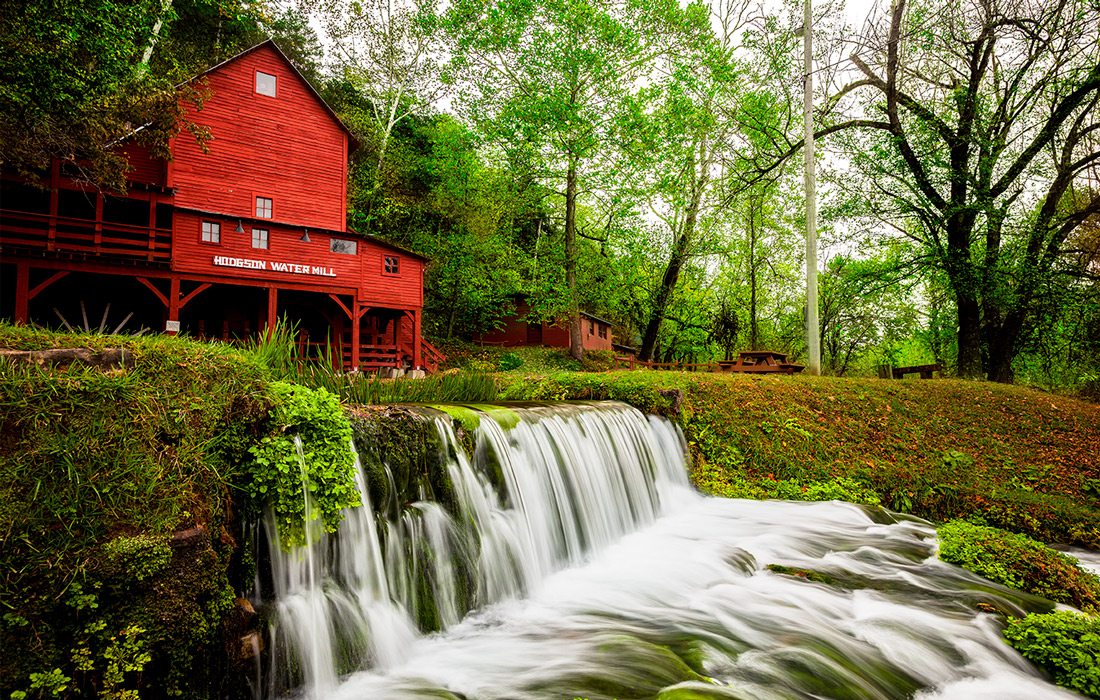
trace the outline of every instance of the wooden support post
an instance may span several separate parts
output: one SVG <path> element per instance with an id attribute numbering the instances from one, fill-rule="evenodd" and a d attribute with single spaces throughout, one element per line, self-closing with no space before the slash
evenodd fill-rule
<path id="1" fill-rule="evenodd" d="M 148 248 L 147 259 L 151 261 L 155 258 L 156 238 L 156 209 L 157 199 L 155 193 L 150 193 L 149 202 L 148 237 Z M 175 280 L 177 284 L 178 286 L 178 280 Z"/>
<path id="2" fill-rule="evenodd" d="M 422 369 L 422 350 L 421 327 L 421 309 L 416 309 L 413 315 L 413 363 L 414 369 Z"/>
<path id="3" fill-rule="evenodd" d="M 267 309 L 266 332 L 269 338 L 274 331 L 277 321 L 277 299 L 278 289 L 275 287 L 268 287 Z"/>
<path id="4" fill-rule="evenodd" d="M 96 203 L 94 236 L 93 240 L 96 254 L 101 253 L 102 240 L 103 234 L 104 206 L 104 196 L 100 191 L 96 195 Z"/>
<path id="5" fill-rule="evenodd" d="M 55 159 L 51 162 L 50 179 L 50 206 L 47 236 L 47 250 L 51 251 L 55 250 L 56 244 L 57 222 L 59 211 L 60 165 L 60 161 Z"/>
<path id="6" fill-rule="evenodd" d="M 361 340 L 360 336 L 361 322 L 361 316 L 358 306 L 354 306 L 355 313 L 351 314 L 351 334 L 350 371 L 356 371 L 359 369 L 360 359 L 360 350 Z"/>
<path id="7" fill-rule="evenodd" d="M 18 262 L 16 270 L 16 284 L 15 303 L 14 320 L 16 324 L 28 324 L 29 318 L 30 263 L 22 262 Z"/>
<path id="8" fill-rule="evenodd" d="M 166 325 L 166 332 L 170 335 L 176 335 L 179 330 L 180 292 L 180 279 L 177 277 L 172 277 L 170 281 L 170 290 L 168 298 L 168 321 Z"/>

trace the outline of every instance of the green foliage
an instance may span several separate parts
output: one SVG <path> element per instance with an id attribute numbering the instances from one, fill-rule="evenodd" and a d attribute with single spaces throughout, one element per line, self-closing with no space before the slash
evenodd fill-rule
<path id="1" fill-rule="evenodd" d="M 103 547 L 106 563 L 114 569 L 113 574 L 128 577 L 139 582 L 148 579 L 163 570 L 168 564 L 172 555 L 171 549 L 165 538 L 143 534 L 130 537 L 117 537 L 107 542 Z"/>
<path id="2" fill-rule="evenodd" d="M 939 555 L 944 561 L 958 565 L 991 580 L 1006 586 L 1075 606 L 1083 610 L 1100 612 L 1100 578 L 1080 568 L 1075 560 L 1023 535 L 1009 533 L 996 528 L 977 525 L 961 520 L 953 520 L 939 527 Z"/>
<path id="3" fill-rule="evenodd" d="M 516 352 L 506 352 L 499 357 L 497 368 L 502 371 L 507 371 L 517 369 L 523 366 L 523 360 Z"/>
<path id="4" fill-rule="evenodd" d="M 342 402 L 361 405 L 395 403 L 448 402 L 453 403 L 494 401 L 496 396 L 496 386 L 494 380 L 486 374 L 492 367 L 476 371 L 439 373 L 419 379 L 388 380 L 371 373 L 350 373 L 334 370 L 332 360 L 322 357 L 300 357 L 294 339 L 297 334 L 295 326 L 281 319 L 272 330 L 255 338 L 246 345 L 247 351 L 258 363 L 269 369 L 273 376 L 297 384 L 327 391 L 337 396 Z"/>
<path id="5" fill-rule="evenodd" d="M 1093 698 L 1100 698 L 1100 618 L 1067 611 L 1061 611 L 1048 614 L 1031 614 L 1021 619 L 1010 620 L 1003 635 L 1017 651 L 1051 675 L 1057 684 Z"/>
<path id="6" fill-rule="evenodd" d="M 273 508 L 282 545 L 288 548 L 304 544 L 307 538 L 306 530 L 312 521 L 321 520 L 325 531 L 334 532 L 342 519 L 344 509 L 359 506 L 360 501 L 354 478 L 354 458 L 351 448 L 352 430 L 336 396 L 323 389 L 314 389 L 277 381 L 268 386 L 273 403 L 270 414 L 273 432 L 248 449 L 253 458 L 250 468 L 249 496 L 257 503 Z"/>

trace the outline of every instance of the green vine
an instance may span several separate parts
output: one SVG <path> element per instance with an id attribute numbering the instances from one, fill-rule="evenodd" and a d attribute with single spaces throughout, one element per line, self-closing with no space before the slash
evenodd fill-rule
<path id="1" fill-rule="evenodd" d="M 250 449 L 253 459 L 249 494 L 257 504 L 268 505 L 273 509 L 282 545 L 288 548 L 304 544 L 306 523 L 319 520 L 327 532 L 335 531 L 342 519 L 344 509 L 360 506 L 360 497 L 355 485 L 354 458 L 351 447 L 352 429 L 336 396 L 323 389 L 312 389 L 284 382 L 274 382 L 269 386 L 273 403 L 270 416 L 276 430 Z M 311 510 L 306 513 L 304 491 L 308 491 Z"/>

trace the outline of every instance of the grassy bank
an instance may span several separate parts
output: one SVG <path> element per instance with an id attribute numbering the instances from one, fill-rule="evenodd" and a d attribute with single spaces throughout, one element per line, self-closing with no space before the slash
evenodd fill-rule
<path id="1" fill-rule="evenodd" d="M 126 339 L 87 335 L 71 336 L 0 326 L 0 347 L 25 350 L 56 348 L 126 348 L 126 366 L 55 365 L 0 358 L 0 688 L 32 697 L 73 696 L 95 691 L 101 697 L 131 697 L 125 693 L 141 689 L 143 696 L 158 697 L 182 693 L 192 697 L 228 695 L 223 624 L 233 616 L 235 592 L 230 582 L 239 531 L 234 526 L 235 487 L 243 482 L 247 448 L 257 440 L 268 409 L 264 399 L 265 369 L 247 355 L 164 336 Z"/>
<path id="2" fill-rule="evenodd" d="M 504 399 L 620 399 L 650 411 L 678 416 L 693 454 L 693 481 L 704 491 L 723 496 L 839 498 L 874 502 L 939 522 L 967 516 L 1047 542 L 1100 547 L 1100 405 L 1011 386 L 950 380 L 891 380 L 814 377 L 771 377 L 639 371 L 634 372 L 529 374 L 520 370 L 498 374 Z"/>

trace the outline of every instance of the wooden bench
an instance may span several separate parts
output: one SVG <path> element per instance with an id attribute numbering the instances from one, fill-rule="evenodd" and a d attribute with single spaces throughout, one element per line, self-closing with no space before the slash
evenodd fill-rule
<path id="1" fill-rule="evenodd" d="M 940 364 L 936 363 L 932 364 L 901 367 L 891 367 L 887 365 L 880 366 L 879 375 L 882 378 L 903 379 L 906 374 L 919 374 L 921 379 L 932 379 L 935 372 L 940 372 L 942 377 L 942 369 Z"/>

